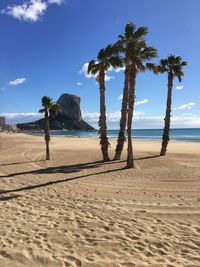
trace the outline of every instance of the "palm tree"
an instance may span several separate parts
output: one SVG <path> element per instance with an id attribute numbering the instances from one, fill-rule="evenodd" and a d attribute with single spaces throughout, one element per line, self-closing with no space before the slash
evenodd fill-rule
<path id="1" fill-rule="evenodd" d="M 124 143 L 126 139 L 125 134 L 126 125 L 127 121 L 127 104 L 128 98 L 129 78 L 129 73 L 130 71 L 128 59 L 126 53 L 127 46 L 129 41 L 130 37 L 133 37 L 133 33 L 135 28 L 134 24 L 128 23 L 125 28 L 125 32 L 123 36 L 121 35 L 118 36 L 118 40 L 116 44 L 115 45 L 118 52 L 119 53 L 124 55 L 124 57 L 120 59 L 122 63 L 125 67 L 124 76 L 124 84 L 122 100 L 121 113 L 120 126 L 117 143 L 116 147 L 115 152 L 114 160 L 120 160 L 122 151 L 124 146 Z"/>
<path id="2" fill-rule="evenodd" d="M 170 127 L 171 109 L 172 99 L 172 95 L 173 83 L 174 77 L 175 77 L 179 78 L 178 79 L 180 83 L 184 74 L 182 68 L 187 65 L 187 61 L 182 61 L 182 58 L 179 56 L 171 55 L 171 54 L 165 59 L 160 60 L 160 63 L 158 67 L 158 72 L 165 73 L 165 71 L 168 75 L 168 89 L 167 100 L 166 111 L 165 120 L 164 118 L 165 123 L 163 131 L 162 141 L 162 145 L 160 153 L 160 157 L 166 155 L 167 147 L 168 143 L 170 139 L 169 137 Z"/>
<path id="3" fill-rule="evenodd" d="M 88 73 L 94 75 L 96 75 L 96 79 L 99 84 L 100 88 L 99 87 L 100 93 L 100 108 L 99 125 L 100 143 L 104 162 L 105 161 L 109 161 L 108 149 L 110 145 L 107 135 L 106 113 L 105 96 L 105 75 L 108 70 L 112 67 L 121 67 L 121 61 L 118 57 L 115 52 L 115 48 L 113 46 L 109 45 L 104 49 L 101 49 L 98 54 L 97 59 L 97 61 L 93 60 L 90 61 L 88 67 Z"/>
<path id="4" fill-rule="evenodd" d="M 127 124 L 128 147 L 127 160 L 127 168 L 131 168 L 134 167 L 134 163 L 132 143 L 131 133 L 132 125 L 132 121 L 134 108 L 135 92 L 135 87 L 136 77 L 138 72 L 144 72 L 147 68 L 152 69 L 148 67 L 149 61 L 157 56 L 157 51 L 155 48 L 148 46 L 145 40 L 145 36 L 147 35 L 148 31 L 147 27 L 140 27 L 137 29 L 132 23 L 128 23 L 125 28 L 125 33 L 123 36 L 119 35 L 117 45 L 119 52 L 124 54 L 123 61 L 125 65 L 125 79 L 123 97 L 121 114 L 120 129 L 118 139 L 118 143 L 116 149 L 115 159 L 119 159 L 122 151 L 125 139 L 125 134 L 126 122 Z M 146 65 L 143 64 L 146 63 Z"/>
<path id="5" fill-rule="evenodd" d="M 39 110 L 40 113 L 44 113 L 44 130 L 45 134 L 46 152 L 46 160 L 50 160 L 49 141 L 50 143 L 49 124 L 49 116 L 50 114 L 53 118 L 54 117 L 60 112 L 60 108 L 58 104 L 54 103 L 51 98 L 47 96 L 43 96 L 41 100 L 43 108 Z"/>
<path id="6" fill-rule="evenodd" d="M 134 104 L 135 90 L 135 84 L 136 76 L 138 72 L 145 72 L 146 68 L 150 69 L 155 65 L 151 63 L 151 67 L 148 67 L 148 63 L 144 67 L 143 62 L 148 61 L 157 56 L 157 52 L 155 48 L 151 47 L 148 47 L 144 39 L 149 30 L 145 27 L 140 27 L 136 29 L 135 25 L 131 23 L 128 23 L 125 28 L 125 32 L 124 35 L 119 35 L 116 45 L 119 53 L 123 55 L 122 61 L 125 67 L 125 77 L 123 93 L 122 105 L 121 112 L 120 127 L 114 160 L 120 159 L 124 144 L 125 139 L 126 141 L 125 135 L 126 123 L 127 125 L 128 143 L 128 147 L 127 168 L 134 167 L 132 147 L 131 134 L 132 121 Z"/>

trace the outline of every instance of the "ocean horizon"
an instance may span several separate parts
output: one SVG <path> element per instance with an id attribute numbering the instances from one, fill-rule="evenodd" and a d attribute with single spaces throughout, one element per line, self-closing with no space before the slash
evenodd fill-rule
<path id="1" fill-rule="evenodd" d="M 198 142 L 200 142 L 200 128 L 172 128 L 170 131 L 170 139 L 176 141 Z M 133 139 L 140 140 L 161 140 L 162 138 L 163 129 L 132 129 L 132 135 Z M 50 131 L 51 136 L 70 137 L 91 138 L 98 138 L 98 130 L 90 131 L 67 130 L 59 131 L 61 130 L 59 130 L 53 130 L 55 131 Z M 108 138 L 114 139 L 118 137 L 118 130 L 108 130 L 107 132 Z M 25 133 L 36 135 L 43 135 L 43 131 L 35 131 L 33 132 L 29 131 Z"/>

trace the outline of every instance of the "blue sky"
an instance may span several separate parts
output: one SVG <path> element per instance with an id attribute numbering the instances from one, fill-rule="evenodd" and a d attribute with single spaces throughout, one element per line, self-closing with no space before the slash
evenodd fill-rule
<path id="1" fill-rule="evenodd" d="M 176 79 L 174 83 L 172 116 L 172 127 L 200 127 L 200 67 L 199 63 L 200 55 L 200 18 L 199 14 L 200 6 L 200 0 L 138 0 L 84 0 L 1 0 L 0 5 L 0 31 L 1 35 L 0 50 L 0 114 L 5 114 L 9 123 L 13 123 L 33 120 L 39 117 L 37 113 L 40 107 L 40 100 L 43 95 L 48 95 L 57 100 L 62 93 L 71 93 L 81 96 L 81 107 L 84 119 L 96 127 L 98 118 L 99 106 L 99 90 L 94 78 L 87 78 L 84 74 L 84 64 L 95 58 L 99 50 L 107 45 L 116 41 L 118 35 L 124 33 L 124 27 L 127 22 L 133 22 L 137 27 L 146 26 L 150 29 L 147 38 L 148 43 L 158 49 L 159 57 L 155 62 L 171 53 L 178 55 L 188 62 L 188 66 L 184 69 L 185 75 L 180 85 Z M 136 106 L 134 124 L 134 128 L 162 128 L 165 111 L 167 88 L 167 79 L 166 74 L 156 76 L 148 72 L 138 75 L 136 85 Z M 120 97 L 123 86 L 123 71 L 119 72 L 112 71 L 107 74 L 110 80 L 106 82 L 106 98 L 109 128 L 117 128 L 120 114 L 121 102 Z"/>

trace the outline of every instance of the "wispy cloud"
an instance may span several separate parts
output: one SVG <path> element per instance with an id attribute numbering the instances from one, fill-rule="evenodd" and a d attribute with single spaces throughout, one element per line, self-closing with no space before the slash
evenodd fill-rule
<path id="1" fill-rule="evenodd" d="M 80 82 L 75 83 L 79 86 L 82 86 L 82 83 Z"/>
<path id="2" fill-rule="evenodd" d="M 88 72 L 88 67 L 89 63 L 87 62 L 85 63 L 84 63 L 80 71 L 79 70 L 79 74 L 83 74 L 86 78 L 90 78 L 95 76 L 91 74 L 88 74 L 87 70 Z"/>
<path id="3" fill-rule="evenodd" d="M 143 99 L 145 100 L 137 101 L 136 101 L 135 105 L 138 106 L 136 105 L 141 105 L 146 104 L 150 101 L 147 99 Z"/>
<path id="4" fill-rule="evenodd" d="M 191 103 L 184 104 L 179 106 L 173 109 L 176 110 L 183 110 L 187 109 L 188 110 L 192 109 L 192 107 L 196 104 L 193 102 L 189 102 Z"/>
<path id="5" fill-rule="evenodd" d="M 123 98 L 123 94 L 121 94 L 118 98 L 118 100 L 122 100 Z"/>
<path id="6" fill-rule="evenodd" d="M 43 115 L 39 113 L 35 113 L 34 112 L 30 113 L 0 113 L 0 116 L 5 116 L 6 118 L 6 122 L 9 124 L 15 124 L 20 123 L 31 122 L 42 118 Z"/>
<path id="7" fill-rule="evenodd" d="M 134 113 L 133 122 L 134 128 L 148 129 L 153 128 L 163 128 L 163 116 L 147 116 L 144 112 L 140 111 L 135 111 Z M 179 116 L 173 116 L 171 119 L 172 125 L 172 129 L 173 127 L 180 128 L 200 128 L 200 116 L 189 114 L 183 114 Z M 29 122 L 37 120 L 42 118 L 42 114 L 32 112 L 34 113 L 0 113 L 0 116 L 5 116 L 8 124 L 13 124 Z M 119 129 L 119 123 L 121 112 L 119 111 L 115 111 L 107 114 L 107 121 L 109 129 Z M 85 120 L 96 128 L 98 128 L 99 112 L 82 112 L 83 118 Z"/>
<path id="8" fill-rule="evenodd" d="M 55 4 L 60 5 L 64 3 L 64 0 L 48 0 L 48 3 L 51 4 Z"/>
<path id="9" fill-rule="evenodd" d="M 133 124 L 134 128 L 145 129 L 158 128 L 162 129 L 164 125 L 163 124 L 163 116 L 149 116 L 145 115 L 145 113 L 141 111 L 135 111 L 134 114 L 133 120 Z M 171 117 L 172 127 L 177 128 L 191 128 L 189 127 L 199 128 L 200 126 L 200 117 L 195 115 L 189 114 L 185 114 L 185 116 L 183 116 L 183 114 L 179 116 L 175 116 Z M 119 129 L 119 122 L 121 114 L 120 110 L 115 112 L 107 114 L 107 118 L 108 128 L 111 129 Z M 88 123 L 92 125 L 96 128 L 98 128 L 99 113 L 97 112 L 83 112 L 83 117 Z"/>
<path id="10" fill-rule="evenodd" d="M 125 70 L 125 67 L 119 67 L 115 69 L 115 73 L 116 71 L 117 73 Z"/>
<path id="11" fill-rule="evenodd" d="M 10 81 L 9 80 L 9 85 L 14 86 L 16 86 L 22 84 L 26 82 L 26 78 L 17 78 L 17 79 Z"/>
<path id="12" fill-rule="evenodd" d="M 147 99 L 142 99 L 144 100 L 136 101 L 135 104 L 136 106 L 146 104 L 150 101 Z M 123 98 L 123 94 L 121 94 L 118 98 L 118 100 L 122 100 Z"/>
<path id="13" fill-rule="evenodd" d="M 99 115 L 101 115 L 97 112 L 83 112 L 83 114 L 82 114 L 84 119 L 91 122 L 98 122 L 99 118 Z M 116 112 L 108 113 L 106 115 L 108 123 L 111 122 L 117 122 L 119 121 L 121 116 L 121 112 L 119 111 L 114 111 Z M 134 111 L 134 116 L 139 116 L 144 115 L 144 113 L 140 111 Z"/>
<path id="14" fill-rule="evenodd" d="M 109 81 L 114 79 L 114 77 L 112 76 L 110 76 L 106 74 L 105 77 L 105 81 Z"/>
<path id="15" fill-rule="evenodd" d="M 27 21 L 35 22 L 37 21 L 43 16 L 49 5 L 53 4 L 60 5 L 63 3 L 63 0 L 47 0 L 49 1 L 41 0 L 28 0 L 30 1 L 25 1 L 20 5 L 16 5 L 8 6 L 4 9 L 1 12 L 1 13 L 9 15 L 15 18 L 20 20 Z"/>
<path id="16" fill-rule="evenodd" d="M 185 87 L 182 85 L 178 86 L 176 86 L 176 87 L 177 90 L 181 90 Z"/>

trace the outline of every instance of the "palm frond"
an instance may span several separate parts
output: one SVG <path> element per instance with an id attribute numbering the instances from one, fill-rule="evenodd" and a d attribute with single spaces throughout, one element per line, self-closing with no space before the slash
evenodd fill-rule
<path id="1" fill-rule="evenodd" d="M 39 112 L 40 113 L 45 113 L 46 109 L 42 108 L 44 109 L 40 109 Z"/>
<path id="2" fill-rule="evenodd" d="M 52 98 L 47 96 L 43 96 L 41 100 L 42 104 L 42 106 L 46 108 L 50 108 L 52 104 Z"/>
<path id="3" fill-rule="evenodd" d="M 53 103 L 51 109 L 49 111 L 51 116 L 54 117 L 61 111 L 60 107 L 57 103 Z"/>
<path id="4" fill-rule="evenodd" d="M 87 73 L 93 75 L 95 75 L 99 70 L 99 65 L 97 61 L 93 60 L 91 60 L 88 65 Z"/>
<path id="5" fill-rule="evenodd" d="M 148 63 L 150 62 L 146 63 L 146 69 L 151 70 L 149 71 L 153 71 L 154 74 L 158 74 L 159 72 L 159 66 L 153 63 Z"/>
<path id="6" fill-rule="evenodd" d="M 134 38 L 140 39 L 144 37 L 148 34 L 148 28 L 143 26 L 141 27 L 140 27 L 136 30 L 134 34 Z"/>
<path id="7" fill-rule="evenodd" d="M 127 23 L 125 27 L 125 31 L 124 35 L 126 39 L 130 38 L 133 34 L 135 30 L 135 25 L 132 23 Z"/>

